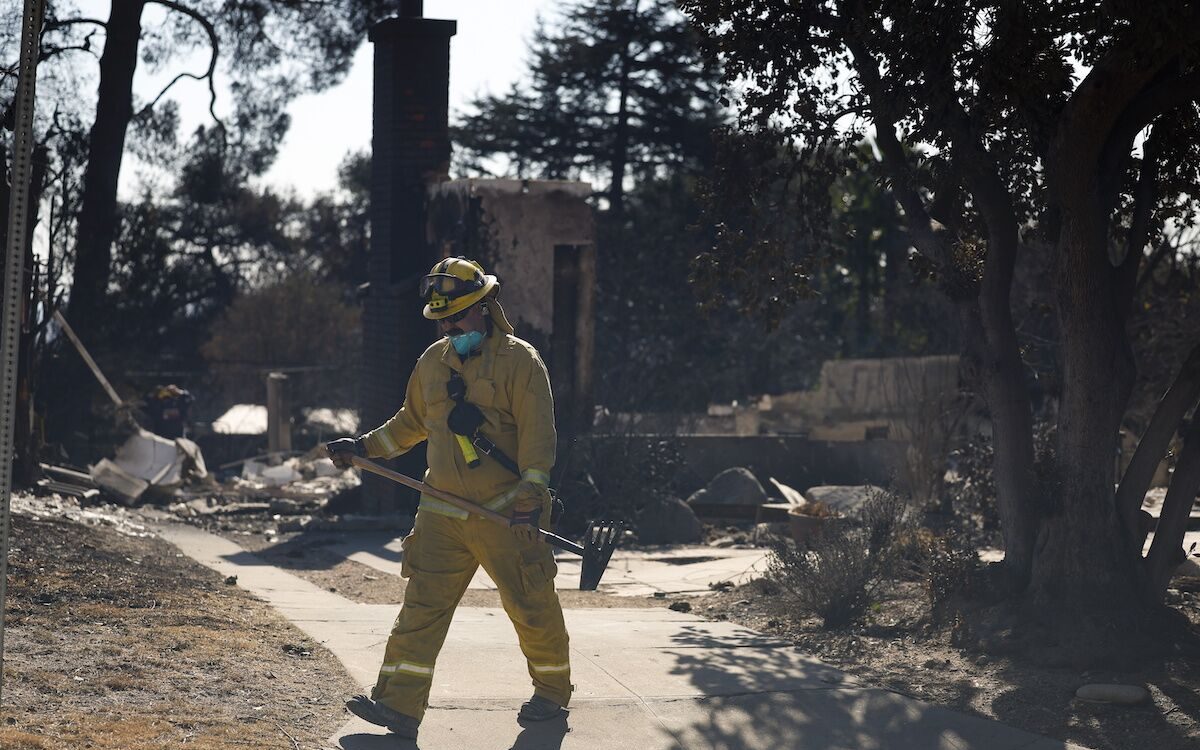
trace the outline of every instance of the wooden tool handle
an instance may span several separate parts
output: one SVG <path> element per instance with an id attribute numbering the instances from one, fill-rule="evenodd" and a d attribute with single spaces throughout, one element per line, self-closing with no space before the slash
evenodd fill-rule
<path id="1" fill-rule="evenodd" d="M 428 484 L 391 470 L 365 458 L 354 456 L 350 459 L 354 466 L 381 476 L 448 503 L 466 512 L 478 515 L 504 526 L 510 526 L 510 521 L 508 517 L 448 492 L 437 489 Z M 582 546 L 543 529 L 538 529 L 544 540 L 556 547 L 582 556 L 584 551 Z"/>
<path id="2" fill-rule="evenodd" d="M 448 503 L 469 513 L 474 513 L 505 526 L 509 526 L 509 518 L 458 496 L 435 488 L 425 483 L 389 469 L 365 458 L 354 456 L 352 460 L 353 465 L 359 468 L 376 474 Z"/>

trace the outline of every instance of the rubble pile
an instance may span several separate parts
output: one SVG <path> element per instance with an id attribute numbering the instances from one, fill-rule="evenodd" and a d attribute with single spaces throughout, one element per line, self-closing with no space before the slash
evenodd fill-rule
<path id="1" fill-rule="evenodd" d="M 263 516 L 276 531 L 296 531 L 304 529 L 325 509 L 332 498 L 359 485 L 360 479 L 355 471 L 337 470 L 328 459 L 323 448 L 317 447 L 305 454 L 289 458 L 273 465 L 266 460 L 250 459 L 243 462 L 241 473 L 214 487 L 187 489 L 177 492 L 177 501 L 170 504 L 167 509 L 180 518 L 205 521 L 222 519 L 219 525 L 237 527 L 263 521 Z"/>
<path id="2" fill-rule="evenodd" d="M 184 438 L 167 439 L 139 427 L 111 458 L 103 458 L 85 471 L 70 467 L 41 464 L 44 477 L 37 484 L 39 497 L 27 496 L 17 511 L 40 517 L 63 517 L 88 523 L 106 522 L 117 526 L 121 509 L 130 517 L 162 518 L 165 514 L 203 526 L 236 531 L 276 533 L 306 529 L 315 521 L 320 524 L 338 521 L 325 513 L 331 499 L 360 485 L 358 472 L 335 469 L 322 446 L 292 457 L 263 455 L 222 466 L 215 473 L 208 470 L 197 444 Z M 140 532 L 135 523 L 125 531 Z"/>
<path id="3" fill-rule="evenodd" d="M 39 496 L 29 492 L 14 491 L 11 496 L 11 514 L 44 520 L 66 520 L 90 526 L 104 526 L 130 537 L 145 537 L 154 535 L 147 525 L 147 519 L 137 512 L 113 503 L 101 503 L 91 504 L 100 493 L 96 492 L 86 498 L 82 498 L 69 494 L 53 493 Z"/>

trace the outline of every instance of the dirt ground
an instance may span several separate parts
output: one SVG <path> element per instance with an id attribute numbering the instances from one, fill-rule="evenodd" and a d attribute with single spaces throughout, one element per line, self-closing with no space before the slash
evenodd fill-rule
<path id="1" fill-rule="evenodd" d="M 59 748 L 113 750 L 194 747 L 320 748 L 346 717 L 340 702 L 358 689 L 333 658 L 251 596 L 157 540 L 67 521 L 14 516 L 5 645 L 6 667 L 0 729 L 0 746 L 7 750 Z M 931 626 L 921 584 L 900 583 L 877 603 L 865 625 L 842 631 L 824 631 L 815 619 L 795 620 L 790 603 L 768 582 L 755 583 L 688 600 L 693 614 L 734 622 L 793 641 L 801 649 L 860 678 L 862 682 L 1099 750 L 1200 748 L 1200 663 L 1180 658 L 1149 664 L 1137 673 L 1091 672 L 1052 668 L 1027 660 L 968 652 L 952 645 L 952 628 Z M 350 536 L 344 532 L 266 533 L 271 516 L 244 518 L 217 531 L 265 560 L 357 602 L 397 604 L 403 599 L 404 580 L 342 558 L 328 548 Z M 1098 682 L 1137 683 L 1151 690 L 1151 702 L 1134 708 L 1084 703 L 1073 698 L 1079 685 Z M 677 600 L 618 597 L 564 589 L 559 594 L 565 608 L 684 606 Z M 1200 626 L 1200 594 L 1174 590 L 1172 602 Z M 462 601 L 466 606 L 501 606 L 495 591 L 469 591 Z"/>
<path id="2" fill-rule="evenodd" d="M 13 515 L 5 639 L 5 667 L 0 744 L 5 750 L 81 749 L 118 750 L 254 747 L 293 750 L 321 748 L 346 718 L 341 702 L 358 688 L 329 653 L 316 646 L 263 603 L 180 554 L 172 546 L 152 537 L 130 537 L 108 528 Z"/>
<path id="3" fill-rule="evenodd" d="M 1028 660 L 971 653 L 950 645 L 952 628 L 932 628 L 921 584 L 900 583 L 877 604 L 865 625 L 842 631 L 824 631 L 817 619 L 796 620 L 788 603 L 770 584 L 756 582 L 691 601 L 692 612 L 710 618 L 727 620 L 794 641 L 802 650 L 860 678 L 866 685 L 875 685 L 934 704 L 993 719 L 1030 731 L 1059 739 L 1072 741 L 1097 750 L 1193 750 L 1200 746 L 1200 664 L 1182 657 L 1150 664 L 1137 673 L 1093 672 L 1048 668 Z M 1076 688 L 1089 683 L 1139 684 L 1151 691 L 1150 703 L 1132 708 L 1082 702 L 1074 698 Z M 1194 623 L 1200 625 L 1200 596 L 1178 591 L 1173 598 Z"/>

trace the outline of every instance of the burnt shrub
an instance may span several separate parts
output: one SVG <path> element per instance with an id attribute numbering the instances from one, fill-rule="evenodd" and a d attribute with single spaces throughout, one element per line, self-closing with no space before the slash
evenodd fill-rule
<path id="1" fill-rule="evenodd" d="M 825 629 L 841 628 L 860 622 L 877 599 L 878 591 L 900 573 L 902 566 L 898 565 L 904 541 L 913 535 L 913 522 L 905 497 L 885 491 L 873 494 L 853 516 L 827 522 L 820 532 L 802 545 L 783 539 L 774 541 L 768 560 L 768 577 L 795 603 L 798 614 L 819 616 Z"/>
<path id="2" fill-rule="evenodd" d="M 951 525 L 961 534 L 965 535 L 978 545 L 991 545 L 1000 542 L 1000 525 L 996 502 L 996 489 L 993 471 L 994 451 L 990 437 L 976 434 L 952 452 L 951 459 L 954 469 L 949 475 L 944 490 Z"/>
<path id="3" fill-rule="evenodd" d="M 931 619 L 935 622 L 945 621 L 953 598 L 968 593 L 973 574 L 980 568 L 978 552 L 970 538 L 960 533 L 951 533 L 945 535 L 925 538 L 919 565 L 925 588 L 926 597 L 930 607 Z"/>

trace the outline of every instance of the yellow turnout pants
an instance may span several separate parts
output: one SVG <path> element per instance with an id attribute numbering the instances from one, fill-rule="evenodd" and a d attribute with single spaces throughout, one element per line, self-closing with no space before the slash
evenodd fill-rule
<path id="1" fill-rule="evenodd" d="M 565 707 L 571 695 L 568 638 L 561 608 L 553 583 L 557 570 L 549 544 L 522 541 L 507 528 L 473 515 L 464 520 L 422 510 L 417 515 L 413 531 L 403 541 L 402 575 L 408 579 L 403 605 L 392 629 L 372 698 L 395 710 L 420 719 L 426 710 L 436 658 L 443 644 L 454 610 L 480 564 L 499 588 L 502 605 L 514 625 L 536 693 Z"/>

